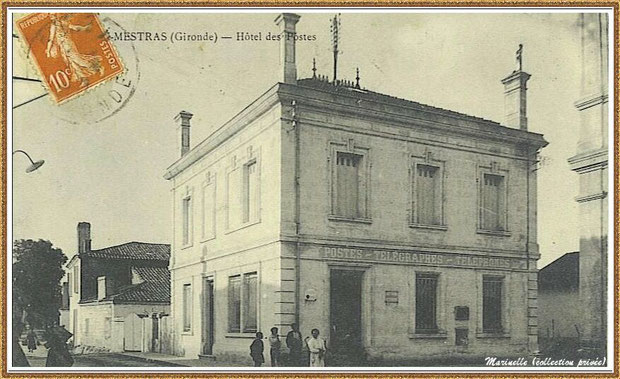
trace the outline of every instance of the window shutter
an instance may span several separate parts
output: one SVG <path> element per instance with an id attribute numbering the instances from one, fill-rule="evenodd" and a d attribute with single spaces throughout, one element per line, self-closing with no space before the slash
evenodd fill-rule
<path id="1" fill-rule="evenodd" d="M 240 332 L 241 318 L 241 289 L 240 276 L 234 277 L 229 277 L 228 304 L 228 323 L 230 332 Z"/>
<path id="2" fill-rule="evenodd" d="M 483 279 L 483 332 L 500 332 L 502 329 L 502 292 L 503 278 L 487 278 L 489 277 Z"/>
<path id="3" fill-rule="evenodd" d="M 244 302 L 243 306 L 244 312 L 244 332 L 257 332 L 257 303 L 258 297 L 257 278 L 257 274 L 246 274 L 244 280 Z"/>
<path id="4" fill-rule="evenodd" d="M 360 186 L 359 169 L 361 157 L 357 155 L 346 153 L 337 153 L 336 166 L 336 211 L 337 215 L 349 218 L 361 217 L 359 210 L 360 194 Z"/>
<path id="5" fill-rule="evenodd" d="M 416 317 L 415 321 L 416 327 L 416 332 L 431 332 L 437 330 L 436 314 L 437 302 L 437 275 L 429 274 L 416 274 L 416 307 L 415 311 Z"/>
<path id="6" fill-rule="evenodd" d="M 502 218 L 503 218 L 503 177 L 496 175 L 485 174 L 483 177 L 482 196 L 481 206 L 482 208 L 481 217 L 482 215 L 481 225 L 483 230 L 504 230 Z"/>
<path id="7" fill-rule="evenodd" d="M 437 183 L 439 179 L 439 170 L 437 167 L 425 165 L 417 165 L 416 191 L 417 215 L 417 223 L 428 225 L 439 225 L 438 196 L 438 187 Z"/>
<path id="8" fill-rule="evenodd" d="M 184 284 L 183 287 L 183 331 L 191 331 L 191 322 L 192 314 L 191 316 L 192 308 L 192 301 L 191 284 Z"/>

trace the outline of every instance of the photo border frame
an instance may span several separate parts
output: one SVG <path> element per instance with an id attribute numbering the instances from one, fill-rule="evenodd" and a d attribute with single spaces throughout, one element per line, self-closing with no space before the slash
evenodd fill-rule
<path id="1" fill-rule="evenodd" d="M 420 1 L 385 0 L 381 1 L 318 0 L 242 1 L 192 1 L 182 0 L 177 2 L 156 0 L 152 2 L 142 0 L 134 1 L 129 0 L 107 1 L 88 0 L 74 1 L 61 0 L 51 1 L 10 1 L 2 1 L 1 33 L 0 38 L 1 45 L 2 73 L 0 104 L 2 108 L 0 135 L 2 154 L 1 169 L 1 210 L 2 258 L 0 262 L 2 285 L 0 332 L 3 338 L 0 348 L 2 372 L 0 377 L 56 377 L 60 378 L 81 377 L 119 377 L 119 372 L 56 372 L 7 372 L 8 346 L 6 325 L 8 318 L 7 287 L 7 219 L 7 166 L 8 162 L 7 139 L 8 128 L 7 121 L 7 45 L 9 41 L 7 34 L 8 8 L 92 7 L 101 8 L 186 8 L 190 7 L 237 8 L 246 8 L 250 11 L 257 8 L 345 8 L 349 9 L 372 8 L 393 8 L 396 12 L 400 8 L 481 8 L 485 9 L 530 8 L 609 8 L 613 9 L 613 55 L 613 143 L 609 147 L 613 152 L 614 177 L 613 182 L 613 220 L 614 230 L 613 239 L 608 235 L 608 242 L 614 244 L 608 251 L 614 254 L 616 264 L 613 270 L 613 292 L 608 299 L 613 299 L 613 330 L 614 360 L 612 373 L 556 372 L 543 373 L 527 372 L 487 372 L 463 373 L 454 371 L 445 373 L 395 372 L 380 373 L 371 371 L 357 372 L 332 371 L 310 372 L 303 371 L 285 372 L 239 370 L 239 372 L 197 372 L 143 371 L 122 371 L 122 377 L 142 378 L 151 377 L 232 377 L 236 378 L 255 377 L 305 378 L 322 377 L 352 378 L 365 377 L 395 378 L 418 377 L 462 378 L 469 377 L 509 378 L 520 377 L 563 377 L 570 378 L 585 377 L 618 378 L 620 355 L 618 347 L 620 332 L 618 316 L 620 284 L 619 280 L 620 268 L 619 230 L 620 222 L 618 215 L 620 207 L 619 168 L 620 130 L 618 123 L 620 116 L 619 96 L 620 76 L 619 52 L 620 38 L 620 1 L 594 0 L 543 1 L 513 0 L 457 1 L 450 0 Z"/>

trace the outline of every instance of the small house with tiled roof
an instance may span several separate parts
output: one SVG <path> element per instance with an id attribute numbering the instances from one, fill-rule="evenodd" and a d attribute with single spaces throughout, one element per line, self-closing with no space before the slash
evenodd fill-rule
<path id="1" fill-rule="evenodd" d="M 90 223 L 80 222 L 77 227 L 78 241 L 78 251 L 68 263 L 66 275 L 69 299 L 69 315 L 66 327 L 73 333 L 73 342 L 75 346 L 99 347 L 112 351 L 148 351 L 158 344 L 157 324 L 160 318 L 170 313 L 170 274 L 168 267 L 171 245 L 140 242 L 131 242 L 99 249 L 91 249 Z M 143 326 L 145 317 L 149 322 L 149 330 L 146 334 Z"/>

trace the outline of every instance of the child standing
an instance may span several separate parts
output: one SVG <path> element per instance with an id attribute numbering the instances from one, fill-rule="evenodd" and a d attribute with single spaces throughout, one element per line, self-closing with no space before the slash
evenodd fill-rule
<path id="1" fill-rule="evenodd" d="M 281 342 L 278 335 L 278 327 L 271 327 L 271 334 L 269 337 L 270 350 L 271 364 L 272 367 L 276 367 L 280 365 L 280 354 Z"/>
<path id="2" fill-rule="evenodd" d="M 255 338 L 252 343 L 250 347 L 250 355 L 254 362 L 254 367 L 260 367 L 264 362 L 264 358 L 263 354 L 264 348 L 263 342 L 262 340 L 263 336 L 262 332 L 257 332 Z"/>

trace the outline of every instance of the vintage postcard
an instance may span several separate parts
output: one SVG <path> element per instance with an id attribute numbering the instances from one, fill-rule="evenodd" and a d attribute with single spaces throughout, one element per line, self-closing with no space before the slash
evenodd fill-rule
<path id="1" fill-rule="evenodd" d="M 488 375 L 617 375 L 616 267 L 616 144 L 618 3 L 578 8 L 145 8 L 39 8 L 9 3 L 4 9 L 7 94 L 4 127 L 6 160 L 5 281 L 4 374 L 77 373 L 276 373 L 311 377 L 317 373 Z"/>

